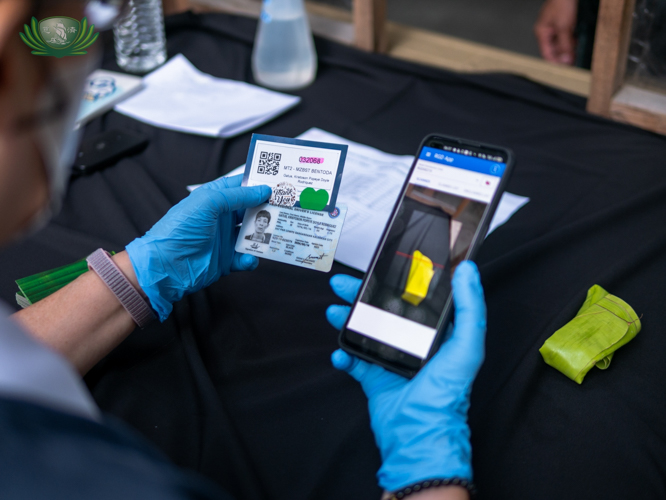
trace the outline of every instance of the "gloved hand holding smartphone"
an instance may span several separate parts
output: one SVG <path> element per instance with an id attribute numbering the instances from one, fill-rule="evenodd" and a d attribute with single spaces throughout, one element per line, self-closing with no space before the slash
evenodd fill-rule
<path id="1" fill-rule="evenodd" d="M 387 491 L 395 491 L 427 479 L 472 478 L 470 432 L 467 422 L 471 386 L 483 361 L 486 324 L 486 308 L 478 270 L 472 262 L 463 262 L 457 267 L 452 281 L 455 310 L 455 320 L 451 336 L 445 341 L 432 359 L 410 380 L 340 350 L 335 351 L 332 356 L 333 365 L 338 369 L 346 371 L 360 383 L 368 399 L 371 424 L 382 459 L 382 465 L 377 475 L 380 486 Z M 335 293 L 348 302 L 353 303 L 362 281 L 345 275 L 336 275 L 330 281 Z M 337 329 L 342 328 L 351 308 L 347 306 L 332 305 L 327 311 L 327 319 Z"/>

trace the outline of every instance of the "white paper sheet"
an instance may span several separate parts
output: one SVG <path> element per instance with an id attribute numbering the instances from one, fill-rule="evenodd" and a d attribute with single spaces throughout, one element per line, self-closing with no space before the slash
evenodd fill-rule
<path id="1" fill-rule="evenodd" d="M 345 144 L 349 147 L 342 181 L 337 200 L 348 205 L 348 211 L 335 260 L 351 267 L 366 272 L 369 265 L 414 157 L 389 154 L 365 145 L 349 141 L 343 138 L 316 128 L 312 128 L 296 138 L 300 139 Z M 504 192 L 490 226 L 488 234 L 507 221 L 514 213 L 528 202 L 530 198 Z M 226 175 L 230 176 L 244 173 L 244 164 Z M 190 191 L 196 189 L 199 185 L 187 186 Z"/>
<path id="2" fill-rule="evenodd" d="M 164 65 L 148 75 L 144 79 L 145 88 L 134 96 L 115 106 L 116 111 L 152 125 L 178 131 L 208 136 L 231 137 L 249 130 L 272 119 L 300 102 L 300 97 L 288 95 L 272 91 L 247 83 L 213 77 L 198 70 L 180 53 Z"/>

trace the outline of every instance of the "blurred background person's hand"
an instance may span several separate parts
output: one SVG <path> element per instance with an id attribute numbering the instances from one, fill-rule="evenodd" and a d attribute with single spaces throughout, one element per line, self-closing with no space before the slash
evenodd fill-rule
<path id="1" fill-rule="evenodd" d="M 534 26 L 534 32 L 537 39 L 542 57 L 551 62 L 569 65 L 573 65 L 575 60 L 576 42 L 575 32 L 578 10 L 578 0 L 546 0 L 542 7 L 538 18 Z"/>

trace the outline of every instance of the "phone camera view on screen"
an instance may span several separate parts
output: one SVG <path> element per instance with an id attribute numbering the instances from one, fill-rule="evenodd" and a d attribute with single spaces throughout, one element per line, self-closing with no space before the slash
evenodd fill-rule
<path id="1" fill-rule="evenodd" d="M 444 316 L 445 307 L 451 291 L 451 277 L 456 267 L 466 256 L 485 211 L 499 185 L 506 166 L 502 157 L 444 145 L 439 148 L 424 147 L 420 154 L 381 251 L 368 277 L 360 299 L 351 314 L 347 329 L 392 347 L 421 360 L 427 356 Z"/>

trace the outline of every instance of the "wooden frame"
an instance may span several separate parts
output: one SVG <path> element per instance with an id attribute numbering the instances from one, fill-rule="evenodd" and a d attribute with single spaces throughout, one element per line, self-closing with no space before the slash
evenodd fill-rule
<path id="1" fill-rule="evenodd" d="M 584 69 L 551 63 L 540 59 L 425 30 L 386 21 L 381 31 L 377 30 L 369 39 L 374 40 L 379 50 L 385 48 L 388 55 L 400 59 L 459 72 L 506 72 L 515 74 L 585 97 L 589 96 L 590 72 Z M 315 34 L 348 45 L 355 45 L 356 41 L 352 13 L 346 10 L 313 1 L 305 0 L 311 27 Z M 166 15 L 190 9 L 197 11 L 225 11 L 237 14 L 258 17 L 262 4 L 257 0 L 163 0 Z M 373 23 L 378 23 L 385 13 L 372 16 Z M 360 20 L 355 29 L 360 29 Z"/>
<path id="2" fill-rule="evenodd" d="M 595 38 L 590 91 L 587 107 L 589 112 L 648 129 L 666 135 L 666 95 L 657 91 L 641 88 L 625 82 L 626 67 L 635 5 L 635 0 L 601 0 Z"/>
<path id="3" fill-rule="evenodd" d="M 190 8 L 190 0 L 163 0 L 163 8 L 165 15 L 186 11 Z"/>
<path id="4" fill-rule="evenodd" d="M 386 0 L 353 0 L 352 14 L 353 20 L 351 26 L 348 20 L 337 19 L 309 12 L 310 21 L 314 32 L 344 43 L 350 44 L 367 51 L 380 52 L 385 52 L 387 47 L 385 31 L 386 21 Z M 164 11 L 166 15 L 191 9 L 199 11 L 216 10 L 257 17 L 261 11 L 261 2 L 257 0 L 163 0 Z"/>
<path id="5" fill-rule="evenodd" d="M 387 50 L 386 27 L 386 0 L 353 0 L 353 11 L 355 46 L 363 50 L 383 53 Z"/>

